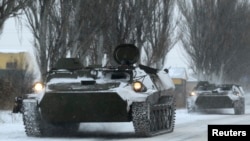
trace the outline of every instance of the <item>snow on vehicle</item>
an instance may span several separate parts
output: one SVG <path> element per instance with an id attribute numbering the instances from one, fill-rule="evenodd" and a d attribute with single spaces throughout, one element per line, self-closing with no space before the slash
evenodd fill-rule
<path id="1" fill-rule="evenodd" d="M 187 99 L 187 107 L 188 113 L 194 112 L 205 109 L 209 109 L 228 108 L 233 108 L 234 110 L 234 114 L 238 115 L 245 114 L 245 97 L 244 95 L 245 93 L 242 87 L 242 86 L 234 84 L 223 84 L 219 85 L 211 84 L 205 81 L 200 81 L 202 82 L 198 83 Z"/>
<path id="2" fill-rule="evenodd" d="M 18 98 L 16 102 L 15 112 L 22 112 L 26 134 L 29 136 L 49 136 L 61 133 L 77 132 L 80 123 L 85 122 L 132 122 L 137 135 L 147 137 L 165 133 L 173 132 L 175 121 L 175 106 L 174 85 L 166 70 L 159 70 L 142 65 L 135 65 L 139 58 L 139 51 L 137 47 L 131 44 L 123 44 L 116 47 L 114 54 L 114 60 L 119 64 L 116 66 L 92 66 L 84 67 L 77 58 L 63 58 L 59 60 L 55 67 L 49 71 L 46 80 L 45 84 L 39 83 L 36 84 L 36 89 L 43 89 L 35 93 L 25 95 L 22 99 Z"/>

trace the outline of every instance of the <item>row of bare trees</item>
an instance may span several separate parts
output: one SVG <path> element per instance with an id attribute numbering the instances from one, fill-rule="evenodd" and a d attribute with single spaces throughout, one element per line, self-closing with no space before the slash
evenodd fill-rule
<path id="1" fill-rule="evenodd" d="M 171 13 L 174 6 L 174 2 L 170 0 L 169 1 L 163 0 L 111 0 L 106 1 L 80 0 L 34 0 L 29 3 L 28 7 L 25 8 L 25 14 L 28 20 L 28 25 L 33 33 L 35 38 L 34 45 L 38 52 L 38 58 L 40 67 L 42 74 L 45 74 L 48 68 L 51 68 L 58 59 L 66 56 L 69 52 L 72 57 L 79 57 L 86 65 L 91 64 L 100 64 L 104 53 L 108 56 L 109 60 L 113 60 L 112 55 L 115 46 L 122 43 L 131 43 L 137 45 L 146 55 L 141 61 L 142 63 L 153 67 L 160 68 L 164 65 L 165 57 L 172 46 L 174 42 L 171 40 L 170 35 L 173 31 L 170 24 L 171 20 Z"/>
<path id="2" fill-rule="evenodd" d="M 48 68 L 52 67 L 57 60 L 61 57 L 65 57 L 69 52 L 72 57 L 79 57 L 86 65 L 91 64 L 100 64 L 104 53 L 106 53 L 111 61 L 112 59 L 112 52 L 115 46 L 122 43 L 132 43 L 138 46 L 145 56 L 141 57 L 140 63 L 154 67 L 160 68 L 164 65 L 165 57 L 176 41 L 171 38 L 174 34 L 173 31 L 176 23 L 172 24 L 173 19 L 172 14 L 175 5 L 175 1 L 169 0 L 110 0 L 106 1 L 80 0 L 1 0 L 0 7 L 0 29 L 2 29 L 4 21 L 9 17 L 15 16 L 21 11 L 23 11 L 28 21 L 28 26 L 31 30 L 34 36 L 34 46 L 37 51 L 37 59 L 42 74 L 46 73 Z M 218 81 L 222 82 L 224 81 L 237 82 L 249 75 L 250 60 L 249 56 L 250 50 L 248 37 L 249 33 L 250 20 L 248 15 L 250 14 L 249 4 L 247 0 L 178 0 L 177 4 L 183 19 L 180 25 L 181 40 L 185 49 L 190 57 L 191 67 L 200 80 Z"/>
<path id="3" fill-rule="evenodd" d="M 198 77 L 199 80 L 206 80 L 217 83 L 233 82 L 237 83 L 244 79 L 249 82 L 248 78 L 250 73 L 250 35 L 250 6 L 248 0 L 239 0 L 241 1 L 232 0 L 179 0 L 178 3 L 179 8 L 183 16 L 183 21 L 180 27 L 180 30 L 182 34 L 182 40 L 184 47 L 189 55 L 192 68 Z"/>

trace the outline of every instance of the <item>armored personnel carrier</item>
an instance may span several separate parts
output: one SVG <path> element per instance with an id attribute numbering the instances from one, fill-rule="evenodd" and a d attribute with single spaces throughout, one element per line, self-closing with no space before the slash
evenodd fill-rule
<path id="1" fill-rule="evenodd" d="M 234 114 L 236 115 L 240 115 L 245 114 L 245 93 L 242 86 L 241 85 L 233 84 L 222 84 L 218 85 L 212 84 L 206 81 L 202 81 L 197 84 L 197 85 L 189 95 L 187 98 L 187 109 L 188 113 L 196 112 L 201 111 L 207 109 L 216 109 L 231 108 L 234 110 Z"/>
<path id="2" fill-rule="evenodd" d="M 123 44 L 116 47 L 114 51 L 114 59 L 118 65 L 110 66 L 90 66 L 84 67 L 77 58 L 63 58 L 58 61 L 54 68 L 50 70 L 44 83 L 36 83 L 34 86 L 34 93 L 28 94 L 21 98 L 16 98 L 15 108 L 15 112 L 21 112 L 23 115 L 23 120 L 27 136 L 49 136 L 57 134 L 61 134 L 77 132 L 80 123 L 89 122 L 132 122 L 135 130 L 136 135 L 147 137 L 165 133 L 173 132 L 175 123 L 175 109 L 174 84 L 168 74 L 168 70 L 159 70 L 145 66 L 140 64 L 136 65 L 139 58 L 139 51 L 137 47 L 131 44 Z"/>

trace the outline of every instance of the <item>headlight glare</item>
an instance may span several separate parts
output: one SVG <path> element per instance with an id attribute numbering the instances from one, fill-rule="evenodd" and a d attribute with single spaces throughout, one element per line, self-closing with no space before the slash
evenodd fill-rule
<path id="1" fill-rule="evenodd" d="M 42 83 L 38 82 L 34 84 L 33 89 L 36 93 L 39 92 L 40 92 L 44 89 L 44 85 Z"/>
<path id="2" fill-rule="evenodd" d="M 238 92 L 233 92 L 234 95 L 239 96 L 240 96 L 240 93 Z"/>
<path id="3" fill-rule="evenodd" d="M 195 96 L 196 94 L 193 90 L 190 94 L 190 96 Z"/>
<path id="4" fill-rule="evenodd" d="M 97 75 L 97 71 L 95 70 L 91 70 L 90 73 L 91 75 L 96 76 Z"/>
<path id="5" fill-rule="evenodd" d="M 133 82 L 132 87 L 133 85 L 133 90 L 136 92 L 145 92 L 146 91 L 146 87 L 144 86 L 142 82 L 138 81 L 134 81 L 136 82 Z"/>

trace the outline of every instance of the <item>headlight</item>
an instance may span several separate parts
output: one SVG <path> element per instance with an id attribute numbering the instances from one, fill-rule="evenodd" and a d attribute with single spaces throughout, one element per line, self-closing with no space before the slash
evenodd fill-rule
<path id="1" fill-rule="evenodd" d="M 97 78 L 98 74 L 98 71 L 96 70 L 91 70 L 90 73 L 91 76 L 95 78 Z"/>
<path id="2" fill-rule="evenodd" d="M 38 82 L 34 84 L 33 89 L 36 93 L 39 92 L 40 92 L 44 89 L 44 85 L 42 83 Z"/>
<path id="3" fill-rule="evenodd" d="M 190 96 L 195 96 L 196 94 L 193 90 L 190 94 Z"/>
<path id="4" fill-rule="evenodd" d="M 234 95 L 239 96 L 240 96 L 240 93 L 238 92 L 233 92 Z"/>
<path id="5" fill-rule="evenodd" d="M 90 73 L 91 75 L 96 76 L 98 72 L 95 70 L 91 70 Z"/>
<path id="6" fill-rule="evenodd" d="M 133 85 L 133 90 L 136 92 L 145 92 L 147 90 L 146 87 L 142 84 L 143 83 L 139 81 L 135 81 L 134 83 L 133 81 L 132 87 Z"/>

